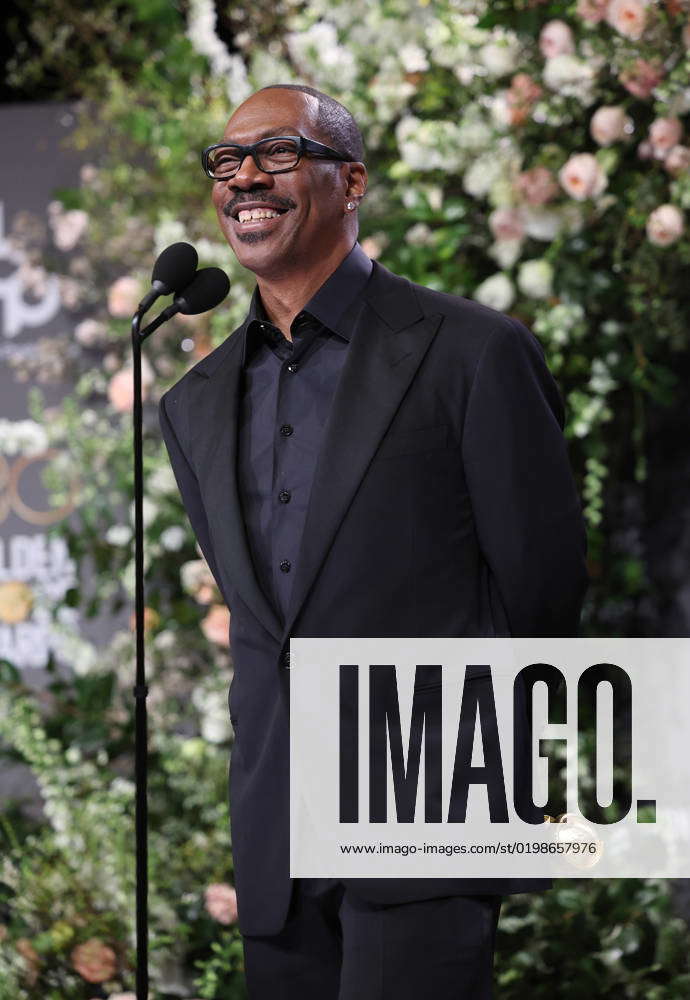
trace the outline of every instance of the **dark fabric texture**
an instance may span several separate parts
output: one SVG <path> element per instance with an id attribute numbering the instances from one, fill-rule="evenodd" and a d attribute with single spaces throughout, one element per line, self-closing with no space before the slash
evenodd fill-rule
<path id="1" fill-rule="evenodd" d="M 257 576 L 266 595 L 284 618 L 287 613 L 316 462 L 336 385 L 343 366 L 361 296 L 374 266 L 357 242 L 341 263 L 291 323 L 291 342 L 269 321 L 256 287 L 250 306 L 243 356 L 243 378 L 238 429 L 238 486 L 247 538 Z M 306 891 L 320 891 L 323 887 L 336 883 L 334 879 L 302 879 Z"/>
<path id="2" fill-rule="evenodd" d="M 493 962 L 496 929 L 501 905 L 501 896 L 459 895 L 392 905 L 371 904 L 358 897 L 352 890 L 339 886 L 312 897 L 295 890 L 284 929 L 275 936 L 244 937 L 245 972 L 250 1000 L 417 1000 L 426 996 L 438 1000 L 492 1000 Z"/>
<path id="3" fill-rule="evenodd" d="M 228 779 L 240 930 L 248 935 L 275 934 L 284 926 L 293 887 L 289 874 L 289 640 L 297 636 L 346 637 L 576 636 L 587 582 L 585 525 L 563 437 L 564 405 L 537 339 L 521 322 L 476 302 L 416 285 L 375 261 L 364 290 L 351 302 L 352 333 L 321 436 L 286 612 L 267 595 L 254 565 L 241 505 L 237 458 L 244 354 L 249 319 L 165 393 L 160 402 L 161 429 L 186 510 L 199 543 L 231 613 L 230 639 L 234 670 L 228 704 L 236 735 Z M 344 879 L 369 903 L 399 903 L 460 894 L 505 894 L 550 888 L 549 878 L 459 878 Z M 528 812 L 528 789 L 521 766 L 515 777 L 516 796 Z M 527 747 L 526 716 L 521 713 L 518 736 Z"/>

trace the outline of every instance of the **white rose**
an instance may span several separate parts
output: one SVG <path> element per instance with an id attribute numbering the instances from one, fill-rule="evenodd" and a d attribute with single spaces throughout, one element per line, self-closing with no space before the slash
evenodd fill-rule
<path id="1" fill-rule="evenodd" d="M 534 298 L 545 298 L 550 295 L 552 291 L 553 269 L 549 262 L 543 258 L 523 262 L 519 269 L 517 280 L 518 286 L 525 295 Z"/>
<path id="2" fill-rule="evenodd" d="M 512 267 L 519 258 L 522 248 L 523 240 L 519 238 L 513 239 L 504 239 L 495 241 L 488 249 L 488 253 L 501 269 L 506 269 Z"/>
<path id="3" fill-rule="evenodd" d="M 561 230 L 563 224 L 560 211 L 544 207 L 524 205 L 522 214 L 524 227 L 526 235 L 544 242 L 551 242 Z"/>
<path id="4" fill-rule="evenodd" d="M 164 530 L 159 537 L 163 548 L 169 551 L 178 551 L 183 545 L 186 539 L 186 532 L 181 526 L 173 525 Z"/>
<path id="5" fill-rule="evenodd" d="M 493 41 L 483 46 L 478 53 L 479 60 L 486 69 L 491 77 L 499 78 L 515 71 L 517 67 L 518 50 L 516 45 L 509 42 Z"/>
<path id="6" fill-rule="evenodd" d="M 571 54 L 561 54 L 548 59 L 545 64 L 542 76 L 544 83 L 548 88 L 565 96 L 574 96 L 586 106 L 592 103 L 594 99 L 593 87 L 596 79 L 597 69 L 591 61 L 586 62 Z"/>
<path id="7" fill-rule="evenodd" d="M 498 272 L 485 280 L 474 290 L 473 298 L 482 304 L 499 311 L 504 311 L 511 306 L 515 298 L 515 290 L 510 278 L 502 272 Z"/>

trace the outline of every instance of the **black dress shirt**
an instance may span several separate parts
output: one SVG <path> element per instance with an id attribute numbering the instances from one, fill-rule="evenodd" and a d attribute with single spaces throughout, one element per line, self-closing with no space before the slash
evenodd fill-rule
<path id="1" fill-rule="evenodd" d="M 284 619 L 287 613 L 315 466 L 330 407 L 357 317 L 363 304 L 362 293 L 372 270 L 372 262 L 357 241 L 343 260 L 291 323 L 292 344 L 267 318 L 257 286 L 253 294 L 243 350 L 244 385 L 240 409 L 238 448 L 238 482 L 248 542 L 259 580 L 269 600 Z"/>
<path id="2" fill-rule="evenodd" d="M 357 241 L 344 259 L 293 320 L 291 327 L 292 343 L 268 320 L 256 286 L 251 302 L 243 352 L 244 381 L 238 432 L 238 481 L 247 538 L 258 578 L 267 596 L 284 619 L 287 612 L 314 471 L 330 407 L 357 317 L 363 304 L 362 294 L 372 270 L 372 262 Z M 319 894 L 338 882 L 336 878 L 299 879 L 302 889 L 310 894 Z"/>

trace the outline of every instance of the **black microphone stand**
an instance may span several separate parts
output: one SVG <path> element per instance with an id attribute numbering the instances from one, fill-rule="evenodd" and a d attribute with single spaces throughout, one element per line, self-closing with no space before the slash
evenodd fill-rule
<path id="1" fill-rule="evenodd" d="M 141 366 L 141 344 L 150 331 L 139 332 L 144 313 L 140 308 L 132 319 L 132 354 L 134 394 L 133 403 L 135 544 L 135 642 L 136 680 L 133 690 L 135 701 L 135 785 L 136 897 L 136 933 L 137 951 L 136 974 L 136 1000 L 148 1000 L 148 919 L 147 906 L 148 894 L 147 795 L 147 713 L 146 698 L 149 690 L 145 680 L 144 647 L 143 481 L 143 420 Z"/>
<path id="2" fill-rule="evenodd" d="M 163 292 L 154 285 L 155 297 L 150 294 L 140 303 L 131 325 L 133 381 L 134 508 L 135 512 L 135 645 L 136 677 L 133 692 L 135 701 L 135 822 L 136 878 L 136 1000 L 148 1000 L 148 936 L 147 751 L 147 714 L 146 699 L 148 692 L 145 675 L 144 646 L 144 614 L 143 459 L 143 420 L 141 362 L 141 345 L 147 337 L 178 312 L 193 314 L 204 312 L 218 305 L 228 293 L 230 284 L 226 274 L 218 268 L 208 267 L 186 275 L 178 269 L 172 290 L 165 285 Z M 179 281 L 184 287 L 176 293 L 173 303 L 141 331 L 141 325 L 144 314 L 157 296 L 175 290 Z M 196 263 L 196 251 L 189 247 L 194 256 L 192 264 Z"/>
<path id="3" fill-rule="evenodd" d="M 143 498 L 143 422 L 141 360 L 141 345 L 149 335 L 178 310 L 171 305 L 141 332 L 140 328 L 144 313 L 141 307 L 133 317 L 131 328 L 134 399 L 133 406 L 134 488 L 135 532 L 135 646 L 136 680 L 133 690 L 135 701 L 135 827 L 136 859 L 136 992 L 137 1000 L 148 1000 L 148 854 L 147 833 L 148 819 L 147 796 L 147 712 L 146 699 L 148 692 L 145 676 L 144 619 L 144 573 Z"/>

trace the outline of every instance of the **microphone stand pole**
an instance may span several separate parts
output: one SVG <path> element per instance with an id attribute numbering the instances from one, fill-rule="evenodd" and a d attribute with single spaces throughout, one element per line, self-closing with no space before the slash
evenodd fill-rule
<path id="1" fill-rule="evenodd" d="M 170 308 L 140 332 L 143 313 L 140 309 L 133 318 L 131 329 L 134 397 L 133 402 L 134 503 L 135 515 L 135 646 L 136 680 L 133 690 L 135 701 L 135 823 L 136 865 L 136 1000 L 148 1000 L 148 922 L 147 901 L 148 897 L 147 794 L 147 713 L 146 698 L 149 690 L 145 680 L 144 585 L 143 472 L 141 345 L 147 336 L 178 310 Z"/>

